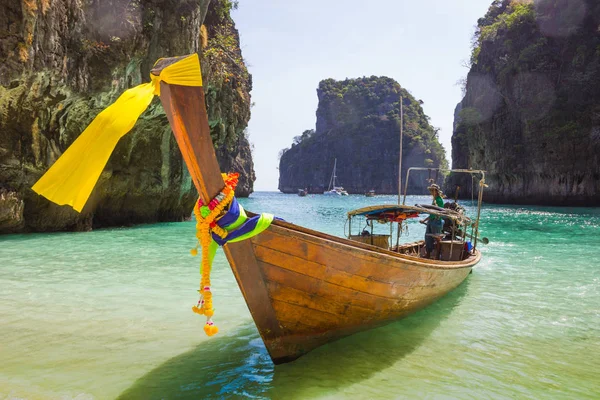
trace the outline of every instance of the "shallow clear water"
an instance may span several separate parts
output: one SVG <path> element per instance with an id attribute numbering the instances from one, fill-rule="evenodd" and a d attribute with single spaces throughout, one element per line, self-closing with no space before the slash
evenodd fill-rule
<path id="1" fill-rule="evenodd" d="M 0 236 L 0 398 L 56 399 L 144 399 L 249 397 L 258 398 L 596 398 L 600 397 L 600 209 L 523 207 L 486 205 L 482 215 L 482 235 L 490 238 L 490 244 L 482 247 L 483 259 L 465 282 L 452 293 L 426 309 L 406 319 L 326 345 L 292 363 L 273 367 L 222 252 L 216 258 L 213 279 L 218 335 L 208 339 L 202 331 L 204 320 L 189 310 L 197 299 L 199 258 L 191 258 L 189 250 L 194 244 L 193 222 L 160 224 L 90 232 Z M 342 236 L 346 211 L 365 205 L 396 202 L 393 196 L 305 197 L 275 193 L 259 193 L 241 201 L 248 210 L 273 212 L 291 222 Z M 412 220 L 409 238 L 420 238 L 425 228 Z M 406 202 L 411 204 L 428 200 L 414 197 Z"/>

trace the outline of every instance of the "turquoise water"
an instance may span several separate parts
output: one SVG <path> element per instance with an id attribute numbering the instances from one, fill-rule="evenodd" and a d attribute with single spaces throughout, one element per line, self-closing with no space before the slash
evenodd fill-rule
<path id="1" fill-rule="evenodd" d="M 490 244 L 482 247 L 483 259 L 461 287 L 428 308 L 404 320 L 327 345 L 290 364 L 273 367 L 223 255 L 218 253 L 213 275 L 216 314 L 214 318 L 221 333 L 208 339 L 202 331 L 204 320 L 189 310 L 197 300 L 199 258 L 191 258 L 189 250 L 194 244 L 193 222 L 159 224 L 91 232 L 0 236 L 0 398 L 55 399 L 192 399 L 241 397 L 298 399 L 313 398 L 600 398 L 600 209 L 522 207 L 486 205 L 482 214 L 482 235 L 490 238 Z M 372 204 L 395 202 L 394 196 L 330 198 L 326 197 L 257 193 L 241 202 L 252 211 L 270 211 L 292 222 L 342 236 L 346 210 Z M 413 221 L 409 227 L 409 239 L 422 237 L 424 227 Z M 428 200 L 414 197 L 407 201 L 411 204 Z"/>

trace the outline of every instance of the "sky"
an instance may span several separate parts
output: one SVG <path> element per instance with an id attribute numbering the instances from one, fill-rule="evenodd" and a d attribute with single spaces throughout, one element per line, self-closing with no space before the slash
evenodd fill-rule
<path id="1" fill-rule="evenodd" d="M 424 102 L 422 106 L 432 125 L 440 129 L 440 140 L 450 161 L 452 127 L 455 107 L 462 97 L 459 80 L 467 76 L 468 70 L 464 65 L 470 56 L 472 38 L 477 20 L 485 14 L 492 0 L 380 0 L 371 2 L 354 0 L 240 0 L 238 10 L 233 10 L 232 15 L 240 35 L 242 53 L 253 79 L 251 119 L 248 126 L 249 138 L 254 147 L 253 158 L 257 178 L 254 187 L 255 191 L 277 190 L 279 176 L 278 165 L 278 154 L 281 149 L 291 146 L 293 137 L 301 134 L 305 129 L 315 129 L 317 102 L 316 88 L 321 80 L 331 78 L 340 80 L 374 75 L 391 77 Z"/>

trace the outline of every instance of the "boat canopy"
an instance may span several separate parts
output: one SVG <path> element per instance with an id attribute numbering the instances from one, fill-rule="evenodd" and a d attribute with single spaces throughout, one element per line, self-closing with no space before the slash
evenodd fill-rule
<path id="1" fill-rule="evenodd" d="M 402 205 L 389 204 L 387 205 L 377 205 L 365 207 L 350 211 L 347 213 L 349 217 L 354 216 L 370 216 L 379 214 L 384 212 L 399 213 L 413 213 L 417 212 L 417 208 L 412 206 Z"/>
<path id="2" fill-rule="evenodd" d="M 431 214 L 436 215 L 453 220 L 460 225 L 470 224 L 471 220 L 464 214 L 451 209 L 428 205 L 418 205 L 412 206 L 406 205 L 389 204 L 385 205 L 377 205 L 360 208 L 347 213 L 348 218 L 359 216 L 364 216 L 370 220 L 377 220 L 383 222 L 399 222 L 411 218 L 415 218 L 422 214 Z"/>

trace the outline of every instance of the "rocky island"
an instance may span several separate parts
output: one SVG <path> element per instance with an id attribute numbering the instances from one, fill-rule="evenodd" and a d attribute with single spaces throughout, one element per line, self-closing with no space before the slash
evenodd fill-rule
<path id="1" fill-rule="evenodd" d="M 404 128 L 403 151 L 403 178 L 407 169 L 414 166 L 429 167 L 446 166 L 445 153 L 437 137 L 437 130 L 432 127 L 421 106 L 422 102 L 418 100 L 391 78 L 371 76 L 340 81 L 327 79 L 320 82 L 317 91 L 319 101 L 316 116 L 316 130 L 307 130 L 295 138 L 291 148 L 282 150 L 279 168 L 279 190 L 285 193 L 296 193 L 299 188 L 306 188 L 313 193 L 323 193 L 328 187 L 335 159 L 337 159 L 337 181 L 350 193 L 363 193 L 373 189 L 379 194 L 398 194 L 398 167 L 400 120 L 400 97 L 403 97 Z M 414 175 L 409 184 L 409 193 L 426 193 L 426 176 Z"/>
<path id="2" fill-rule="evenodd" d="M 600 197 L 600 3 L 591 0 L 563 1 L 546 0 L 534 1 L 495 0 L 484 17 L 479 19 L 464 98 L 457 108 L 452 144 L 452 167 L 488 170 L 486 201 L 501 203 L 551 205 L 598 206 Z M 470 197 L 471 184 L 453 176 L 446 186 L 462 185 L 466 189 L 460 193 Z"/>
<path id="3" fill-rule="evenodd" d="M 173 137 L 166 117 L 157 98 L 141 117 L 132 131 L 120 141 L 83 212 L 79 215 L 69 207 L 55 205 L 32 191 L 31 186 L 77 137 L 98 113 L 110 104 L 126 89 L 147 81 L 152 64 L 160 57 L 200 52 L 210 127 L 222 170 L 241 172 L 237 195 L 246 196 L 251 193 L 255 177 L 249 143 L 244 133 L 250 116 L 250 93 L 252 82 L 241 55 L 238 34 L 229 13 L 236 2 L 226 0 L 175 0 L 108 2 L 94 0 L 82 3 L 63 0 L 0 0 L 0 114 L 0 233 L 32 231 L 87 230 L 96 227 L 179 220 L 189 217 L 197 195 Z"/>

